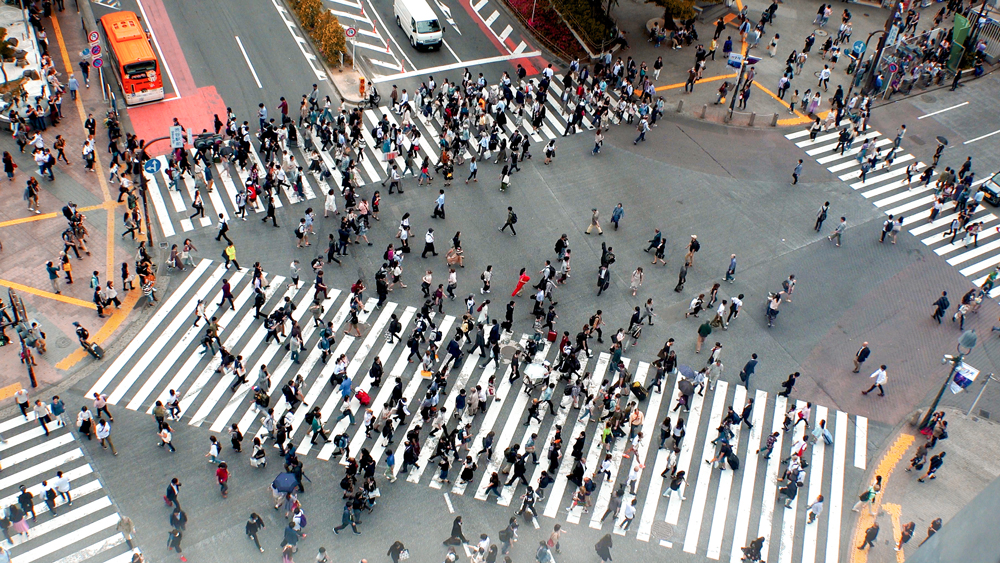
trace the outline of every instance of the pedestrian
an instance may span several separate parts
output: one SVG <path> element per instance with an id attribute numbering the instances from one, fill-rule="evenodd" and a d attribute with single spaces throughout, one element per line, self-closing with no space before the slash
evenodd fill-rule
<path id="1" fill-rule="evenodd" d="M 942 528 L 942 518 L 936 518 L 931 524 L 928 528 L 928 536 L 917 546 L 919 547 L 923 545 L 927 541 L 938 531 Z"/>
<path id="2" fill-rule="evenodd" d="M 259 532 L 265 527 L 265 523 L 259 515 L 255 512 L 250 514 L 249 519 L 245 526 L 245 532 L 248 537 L 253 540 L 259 551 L 263 553 L 264 549 L 260 544 L 258 536 Z"/>
<path id="3" fill-rule="evenodd" d="M 853 373 L 859 373 L 860 369 L 863 364 L 867 359 L 870 353 L 869 343 L 866 341 L 862 343 L 862 347 L 856 353 L 854 360 L 854 366 Z"/>
<path id="4" fill-rule="evenodd" d="M 25 389 L 21 388 L 16 391 L 14 395 L 15 400 L 22 414 L 26 420 L 28 420 L 29 398 L 28 393 Z"/>
<path id="5" fill-rule="evenodd" d="M 876 501 L 882 489 L 882 475 L 876 475 L 875 480 L 859 497 L 859 501 L 856 502 L 852 508 L 852 511 L 859 512 L 862 505 L 866 503 L 868 504 L 870 514 L 874 517 L 876 514 Z"/>
<path id="6" fill-rule="evenodd" d="M 762 450 L 766 451 L 766 455 L 762 457 L 765 459 L 769 459 L 777 440 L 780 436 L 780 432 L 775 431 L 768 436 L 765 442 L 765 446 L 762 448 L 757 450 L 758 455 Z"/>
<path id="7" fill-rule="evenodd" d="M 588 236 L 595 227 L 599 235 L 603 235 L 603 231 L 600 224 L 599 217 L 599 212 L 597 208 L 592 208 L 592 216 L 590 222 L 585 232 Z"/>
<path id="8" fill-rule="evenodd" d="M 785 389 L 777 395 L 788 398 L 795 384 L 796 380 L 800 375 L 800 372 L 794 372 L 788 376 L 788 378 L 780 385 Z"/>
<path id="9" fill-rule="evenodd" d="M 879 526 L 877 522 L 873 522 L 873 524 L 866 530 L 862 545 L 858 546 L 858 550 L 863 550 L 867 547 L 874 547 L 879 531 Z"/>
<path id="10" fill-rule="evenodd" d="M 355 535 L 361 535 L 361 532 L 357 529 L 357 524 L 352 507 L 352 503 L 349 499 L 345 504 L 342 513 L 342 520 L 341 525 L 334 528 L 333 530 L 335 534 L 339 534 L 341 530 L 350 525 Z"/>
<path id="11" fill-rule="evenodd" d="M 950 302 L 947 297 L 947 291 L 943 291 L 940 298 L 937 299 L 932 305 L 936 307 L 932 317 L 935 320 L 940 324 L 943 316 L 948 308 L 950 307 Z"/>
<path id="12" fill-rule="evenodd" d="M 737 263 L 736 254 L 731 254 L 730 262 L 725 275 L 724 280 L 734 284 Z"/>
<path id="13" fill-rule="evenodd" d="M 918 482 L 924 483 L 926 479 L 935 479 L 937 471 L 943 464 L 946 452 L 943 452 L 931 457 L 928 463 L 928 471 L 922 478 L 918 478 Z"/>
<path id="14" fill-rule="evenodd" d="M 169 504 L 171 504 L 178 509 L 182 508 L 178 498 L 179 490 L 182 484 L 177 477 L 172 478 L 166 489 L 166 492 L 163 499 Z"/>
<path id="15" fill-rule="evenodd" d="M 707 318 L 699 327 L 697 331 L 696 349 L 696 353 L 700 353 L 700 351 L 707 337 L 712 334 L 712 329 L 710 321 Z"/>
<path id="16" fill-rule="evenodd" d="M 116 526 L 116 530 L 124 536 L 126 542 L 130 549 L 133 549 L 133 535 L 136 531 L 136 528 L 131 518 L 123 515 Z"/>
<path id="17" fill-rule="evenodd" d="M 846 228 L 846 217 L 840 217 L 840 223 L 836 226 L 832 235 L 828 236 L 828 240 L 832 241 L 836 237 L 836 246 L 839 247 L 841 246 L 841 242 L 842 236 Z"/>
<path id="18" fill-rule="evenodd" d="M 111 429 L 110 423 L 102 418 L 98 422 L 96 429 L 96 435 L 103 449 L 108 449 L 109 445 L 114 456 L 119 455 L 110 437 Z"/>
<path id="19" fill-rule="evenodd" d="M 221 446 L 215 436 L 209 436 L 210 444 L 210 448 L 209 452 L 204 456 L 210 458 L 210 462 L 217 465 L 218 465 L 224 462 L 217 456 L 221 455 Z"/>
<path id="20" fill-rule="evenodd" d="M 177 508 L 174 508 L 171 515 L 170 519 L 170 523 L 173 528 L 179 530 L 184 531 L 186 528 L 186 524 L 188 519 L 186 513 Z"/>
<path id="21" fill-rule="evenodd" d="M 514 226 L 517 222 L 517 215 L 513 211 L 512 207 L 508 205 L 507 211 L 506 220 L 502 227 L 497 229 L 501 232 L 505 231 L 509 227 L 511 231 L 511 236 L 516 236 L 516 231 Z"/>
<path id="22" fill-rule="evenodd" d="M 172 551 L 176 550 L 178 554 L 182 553 L 181 546 L 182 536 L 183 536 L 181 531 L 176 529 L 172 529 L 168 534 L 167 543 L 168 551 Z"/>
<path id="23" fill-rule="evenodd" d="M 752 353 L 751 358 L 745 365 L 739 374 L 741 380 L 748 389 L 749 389 L 751 377 L 754 373 L 758 362 L 758 357 L 756 353 Z"/>
<path id="24" fill-rule="evenodd" d="M 901 551 L 903 545 L 907 543 L 912 538 L 915 527 L 915 523 L 912 521 L 903 525 L 901 531 L 900 540 L 894 548 L 895 551 Z"/>
<path id="25" fill-rule="evenodd" d="M 228 480 L 230 476 L 226 462 L 220 462 L 216 471 L 216 477 L 219 484 L 221 493 L 223 498 L 226 498 L 228 494 Z"/>
<path id="26" fill-rule="evenodd" d="M 803 159 L 799 159 L 798 162 L 794 168 L 792 175 L 793 181 L 789 185 L 796 185 L 802 172 L 803 164 Z"/>
<path id="27" fill-rule="evenodd" d="M 883 386 L 887 380 L 887 368 L 884 364 L 869 377 L 875 379 L 874 383 L 867 390 L 862 392 L 863 395 L 866 395 L 877 387 L 879 390 L 879 397 L 885 397 Z"/>

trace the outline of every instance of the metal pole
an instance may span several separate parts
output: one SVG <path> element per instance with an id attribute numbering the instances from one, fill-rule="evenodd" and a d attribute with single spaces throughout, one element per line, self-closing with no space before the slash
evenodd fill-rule
<path id="1" fill-rule="evenodd" d="M 929 421 L 937 407 L 957 368 L 962 362 L 964 358 L 964 354 L 960 353 L 956 358 L 952 360 L 953 364 L 952 368 L 949 371 L 948 375 L 943 384 L 932 405 L 923 418 L 917 429 L 922 429 L 926 427 Z"/>
<path id="2" fill-rule="evenodd" d="M 890 13 L 886 20 L 883 31 L 884 35 L 880 37 L 880 39 L 873 64 L 871 68 L 864 87 L 862 93 L 868 91 L 873 81 L 878 69 L 889 33 L 890 28 L 895 24 L 895 16 L 897 12 L 900 0 L 895 0 L 890 9 Z"/>
<path id="3" fill-rule="evenodd" d="M 746 65 L 746 58 L 745 55 L 741 62 L 740 71 L 737 80 L 737 82 L 732 93 L 731 98 L 729 111 L 730 119 L 734 111 L 737 96 L 739 92 L 740 86 L 742 82 Z"/>
<path id="4" fill-rule="evenodd" d="M 868 45 L 872 37 L 877 34 L 884 34 L 885 30 L 877 30 L 870 33 L 865 42 L 865 48 L 864 52 L 860 54 L 857 66 L 855 70 L 855 77 L 857 77 L 861 71 L 863 60 L 865 53 L 868 53 Z M 856 82 L 858 82 L 856 78 L 852 78 L 848 92 L 845 99 L 849 99 Z"/>
<path id="5" fill-rule="evenodd" d="M 997 381 L 993 376 L 992 372 L 985 380 L 981 389 L 977 395 L 968 412 L 966 416 L 970 416 L 973 411 L 978 403 L 981 397 L 984 392 L 986 387 L 991 380 Z"/>
<path id="6" fill-rule="evenodd" d="M 537 0 L 533 0 L 532 11 L 531 17 L 529 20 L 529 25 L 534 26 L 534 20 L 535 10 L 537 2 Z M 610 10 L 610 0 L 609 1 L 609 12 Z M 985 4 L 985 0 L 984 0 L 984 4 Z"/>
<path id="7" fill-rule="evenodd" d="M 154 243 L 153 235 L 153 231 L 150 218 L 147 198 L 148 184 L 145 177 L 144 170 L 141 174 L 139 185 L 142 199 L 144 220 L 146 226 L 147 238 L 149 243 L 148 247 L 151 251 Z M 153 143 L 169 139 L 169 135 L 151 140 L 144 145 L 144 149 L 148 149 Z"/>

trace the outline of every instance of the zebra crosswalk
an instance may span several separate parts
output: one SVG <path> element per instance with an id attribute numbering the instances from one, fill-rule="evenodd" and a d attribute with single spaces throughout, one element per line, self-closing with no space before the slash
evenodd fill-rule
<path id="1" fill-rule="evenodd" d="M 3 474 L 0 478 L 0 507 L 9 518 L 8 506 L 19 505 L 20 486 L 25 484 L 27 492 L 33 494 L 34 519 L 29 512 L 24 519 L 29 528 L 26 538 L 12 526 L 5 531 L 5 537 L 0 543 L 13 563 L 75 563 L 81 561 L 93 561 L 97 563 L 129 563 L 134 552 L 117 528 L 120 517 L 94 469 L 86 460 L 79 438 L 66 426 L 55 420 L 46 425 L 49 435 L 31 410 L 27 415 L 0 421 L 0 430 Z M 72 504 L 57 494 L 54 503 L 55 513 L 45 503 L 45 490 L 61 483 L 57 473 L 62 471 L 62 479 L 67 480 Z"/>
<path id="2" fill-rule="evenodd" d="M 220 214 L 227 221 L 233 220 L 237 213 L 237 194 L 242 191 L 250 173 L 227 161 L 212 164 L 215 189 L 209 192 L 202 180 L 185 174 L 173 187 L 167 175 L 167 158 L 160 156 L 160 171 L 155 174 L 144 172 L 149 196 L 161 233 L 166 238 L 204 228 L 217 228 Z M 287 169 L 292 161 L 307 171 L 303 176 L 303 193 L 301 197 L 285 184 L 275 199 L 276 208 L 302 203 L 322 208 L 322 202 L 331 188 L 344 185 L 344 168 L 338 167 L 330 151 L 304 151 L 301 142 L 296 146 L 284 145 L 283 164 Z M 367 109 L 362 112 L 362 143 L 357 150 L 354 178 L 359 186 L 380 183 L 388 177 L 391 164 L 371 134 L 372 129 L 385 117 L 390 124 L 402 127 L 401 116 L 393 112 L 390 106 L 384 105 L 374 109 Z M 519 119 L 510 108 L 505 110 L 507 118 L 501 137 L 508 137 L 518 130 L 535 143 L 545 143 L 562 135 L 567 129 L 569 118 L 562 101 L 562 76 L 555 75 L 545 101 L 545 115 L 539 128 L 532 128 L 530 115 Z M 407 149 L 416 142 L 421 154 L 427 157 L 432 165 L 436 165 L 441 157 L 440 141 L 444 124 L 439 114 L 426 117 L 416 116 L 411 125 L 418 134 L 404 140 Z M 249 216 L 263 213 L 266 205 L 260 199 L 247 206 Z M 318 158 L 331 174 L 328 178 L 310 167 L 313 158 Z M 265 169 L 256 148 L 251 146 L 249 163 L 257 165 L 259 170 Z M 469 145 L 475 151 L 481 135 L 476 127 L 471 127 Z M 204 214 L 191 207 L 197 189 L 203 198 Z M 582 127 L 573 129 L 574 134 L 595 128 L 585 117 Z M 402 172 L 406 169 L 403 157 L 398 155 L 394 161 Z M 467 158 L 473 155 L 468 149 L 463 156 Z M 340 195 L 341 189 L 336 187 L 335 192 Z"/>
<path id="3" fill-rule="evenodd" d="M 809 130 L 801 130 L 784 136 L 794 144 L 887 215 L 905 217 L 902 230 L 908 232 L 945 259 L 949 265 L 958 267 L 961 274 L 969 279 L 977 286 L 982 286 L 990 272 L 1000 264 L 1000 217 L 984 204 L 977 207 L 968 224 L 983 222 L 982 228 L 974 244 L 965 244 L 961 233 L 953 238 L 950 228 L 958 213 L 956 202 L 948 200 L 935 218 L 930 219 L 936 196 L 934 181 L 939 175 L 937 167 L 931 172 L 930 184 L 919 179 L 930 165 L 917 158 L 913 154 L 897 150 L 891 166 L 882 161 L 862 179 L 861 164 L 858 159 L 862 144 L 868 139 L 885 154 L 895 141 L 873 129 L 858 135 L 851 148 L 843 151 L 838 150 L 839 129 L 820 134 L 813 140 L 809 139 Z M 971 183 L 973 192 L 990 178 L 985 177 Z M 994 288 L 990 293 L 991 298 L 1000 295 L 1000 288 Z M 908 177 L 907 168 L 911 166 L 912 177 Z"/>
<path id="4" fill-rule="evenodd" d="M 407 474 L 400 474 L 402 462 L 393 469 L 401 486 L 425 486 L 448 495 L 461 495 L 486 502 L 491 472 L 500 471 L 505 448 L 517 444 L 523 452 L 533 436 L 539 463 L 530 463 L 525 477 L 535 487 L 548 460 L 546 453 L 557 438 L 564 444 L 553 482 L 536 505 L 537 519 L 549 519 L 598 529 L 609 527 L 617 534 L 718 560 L 740 561 L 742 546 L 762 535 L 771 561 L 837 562 L 840 558 L 845 478 L 858 479 L 866 467 L 867 419 L 814 405 L 811 425 L 825 419 L 835 442 L 829 447 L 821 439 L 811 446 L 804 498 L 784 508 L 776 479 L 783 473 L 782 459 L 793 442 L 809 435 L 804 424 L 781 436 L 769 460 L 756 453 L 770 432 L 781 431 L 787 411 L 806 404 L 722 380 L 714 389 L 694 396 L 689 411 L 675 409 L 681 394 L 681 380 L 670 374 L 645 400 L 632 398 L 643 415 L 641 444 L 627 453 L 628 440 L 620 438 L 607 445 L 599 438 L 602 424 L 574 404 L 558 383 L 551 408 L 544 404 L 537 419 L 525 415 L 537 393 L 510 376 L 512 367 L 470 354 L 449 373 L 447 386 L 439 391 L 439 405 L 447 408 L 449 426 L 470 424 L 468 454 L 477 457 L 478 469 L 468 482 L 455 477 L 459 464 L 452 468 L 448 482 L 441 480 L 433 458 L 439 435 L 428 436 L 429 423 L 417 411 L 432 382 L 421 375 L 422 364 L 408 362 L 408 346 L 385 336 L 388 323 L 395 315 L 407 335 L 416 321 L 417 309 L 388 301 L 378 310 L 369 298 L 359 316 L 366 329 L 359 337 L 343 333 L 352 297 L 332 290 L 324 301 L 320 324 L 331 323 L 337 334 L 331 357 L 346 356 L 346 374 L 356 393 L 363 389 L 371 398 L 372 415 L 376 421 L 395 390 L 415 412 L 397 427 L 393 443 L 365 430 L 357 397 L 350 402 L 358 422 L 339 416 L 340 390 L 330 384 L 335 362 L 322 363 L 317 329 L 304 316 L 317 291 L 313 285 L 289 286 L 281 276 L 270 277 L 263 311 L 275 311 L 288 297 L 295 305 L 293 316 L 301 322 L 305 347 L 297 364 L 279 341 L 264 342 L 265 331 L 250 302 L 253 280 L 216 262 L 201 260 L 127 345 L 108 364 L 86 395 L 107 394 L 109 403 L 148 413 L 156 400 L 164 400 L 172 389 L 180 393 L 181 422 L 223 433 L 235 422 L 245 436 L 267 438 L 248 383 L 231 390 L 235 375 L 217 371 L 219 355 L 199 354 L 201 327 L 193 327 L 196 302 L 205 299 L 208 317 L 217 316 L 225 348 L 242 356 L 249 369 L 268 366 L 276 419 L 289 409 L 278 388 L 287 380 L 301 375 L 306 405 L 321 408 L 322 419 L 333 436 L 346 434 L 352 456 L 364 448 L 381 464 L 391 448 L 397 460 L 403 460 L 406 434 L 420 427 L 421 452 Z M 755 399 L 749 428 L 737 430 L 731 442 L 743 463 L 738 471 L 720 471 L 704 463 L 715 455 L 713 440 L 728 405 L 740 413 L 748 397 Z M 660 446 L 660 424 L 666 416 L 685 419 L 686 434 L 680 442 L 677 468 L 688 475 L 678 494 L 663 496 L 669 482 L 660 477 L 667 465 L 668 450 Z M 291 412 L 292 430 L 289 437 L 300 455 L 345 464 L 334 443 L 312 444 L 304 408 Z M 568 479 L 575 462 L 567 446 L 582 433 L 586 473 L 597 483 L 587 506 L 567 507 L 578 486 Z M 589 373 L 582 395 L 597 393 L 604 378 L 611 379 L 609 352 L 581 358 L 581 373 Z M 604 513 L 634 466 L 637 471 L 635 493 L 625 492 L 625 503 L 636 501 L 636 516 L 626 527 L 624 511 L 606 519 Z M 492 389 L 492 394 L 476 413 L 463 412 L 457 421 L 455 403 L 461 389 Z M 623 358 L 634 379 L 652 388 L 657 368 L 642 359 Z M 508 507 L 520 507 L 523 484 L 502 485 L 497 504 Z M 460 315 L 438 314 L 433 318 L 446 343 L 462 320 Z M 558 347 L 544 341 L 531 361 L 541 370 L 543 361 L 557 363 Z M 827 508 L 814 524 L 806 524 L 804 507 L 822 493 Z M 234 291 L 235 307 L 218 306 L 220 281 L 227 276 Z M 369 369 L 377 356 L 385 368 L 385 379 L 377 387 Z M 493 432 L 493 455 L 481 453 L 484 437 Z M 510 336 L 513 345 L 526 346 L 530 335 Z M 597 469 L 608 455 L 610 479 Z M 447 361 L 443 349 L 435 367 Z"/>

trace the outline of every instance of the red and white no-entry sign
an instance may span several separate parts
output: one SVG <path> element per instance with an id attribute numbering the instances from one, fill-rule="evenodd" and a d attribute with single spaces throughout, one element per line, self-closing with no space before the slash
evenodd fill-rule
<path id="1" fill-rule="evenodd" d="M 349 27 L 345 29 L 345 33 L 346 37 L 351 38 L 352 38 L 356 35 L 357 31 L 354 27 Z"/>

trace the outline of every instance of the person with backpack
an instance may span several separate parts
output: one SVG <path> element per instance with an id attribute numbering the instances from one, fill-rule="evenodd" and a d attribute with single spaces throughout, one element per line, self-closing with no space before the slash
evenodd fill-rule
<path id="1" fill-rule="evenodd" d="M 516 231 L 514 225 L 517 223 L 518 219 L 516 214 L 513 210 L 511 206 L 508 206 L 507 211 L 507 215 L 506 220 L 503 226 L 498 229 L 501 232 L 503 232 L 509 227 L 511 231 L 511 236 L 516 236 Z"/>

